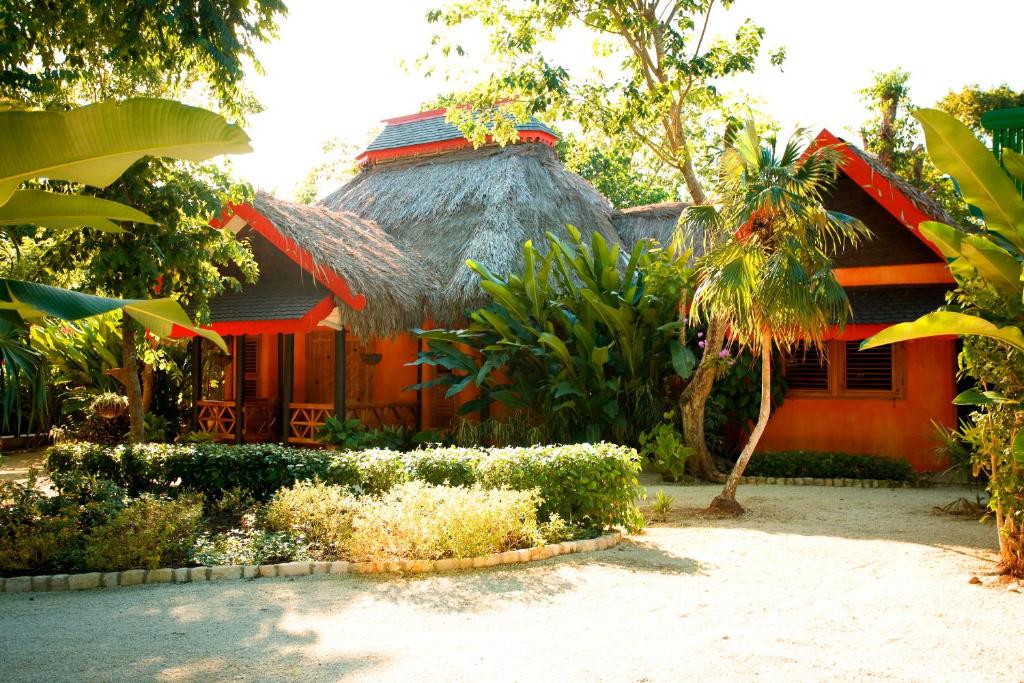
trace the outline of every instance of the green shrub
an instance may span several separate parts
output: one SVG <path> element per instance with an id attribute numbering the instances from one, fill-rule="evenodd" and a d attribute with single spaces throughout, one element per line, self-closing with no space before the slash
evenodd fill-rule
<path id="1" fill-rule="evenodd" d="M 464 558 L 532 546 L 542 541 L 537 524 L 537 508 L 540 501 L 537 491 L 488 490 L 478 487 L 455 487 L 433 486 L 418 482 L 409 482 L 398 486 L 381 495 L 362 502 L 355 518 L 349 548 L 351 558 L 358 561 L 387 561 L 401 559 L 426 559 Z"/>
<path id="2" fill-rule="evenodd" d="M 656 469 L 666 480 L 679 482 L 684 475 L 686 462 L 696 451 L 691 447 L 686 445 L 681 434 L 676 428 L 672 420 L 674 415 L 671 411 L 663 415 L 664 421 L 640 435 L 641 455 L 650 459 Z"/>
<path id="3" fill-rule="evenodd" d="M 185 495 L 175 500 L 162 500 L 148 496 L 134 500 L 107 523 L 93 530 L 85 540 L 84 560 L 86 568 L 96 571 L 107 571 L 137 568 L 151 569 L 184 564 L 197 535 L 203 508 L 202 497 L 195 495 Z"/>
<path id="4" fill-rule="evenodd" d="M 538 515 L 543 522 L 555 513 L 576 527 L 597 528 L 621 524 L 633 529 L 641 518 L 633 501 L 643 492 L 637 481 L 641 460 L 633 449 L 604 443 L 497 449 L 431 448 L 404 453 L 378 449 L 354 452 L 291 448 L 269 444 L 226 445 L 218 444 L 155 444 L 109 447 L 77 443 L 52 446 L 48 453 L 47 468 L 50 473 L 75 472 L 105 477 L 135 493 L 165 494 L 180 490 L 202 493 L 211 501 L 219 500 L 226 491 L 236 487 L 248 490 L 256 500 L 268 500 L 278 490 L 301 481 L 319 480 L 327 484 L 353 487 L 359 493 L 378 494 L 413 479 L 435 484 L 469 485 L 478 483 L 485 488 L 539 489 L 543 502 Z"/>
<path id="5" fill-rule="evenodd" d="M 857 455 L 835 452 L 797 451 L 776 452 L 756 453 L 752 456 L 745 473 L 749 476 L 873 479 L 905 481 L 912 479 L 912 468 L 906 460 L 881 456 Z"/>
<path id="6" fill-rule="evenodd" d="M 643 522 L 635 501 L 643 492 L 636 479 L 640 468 L 639 455 L 632 449 L 605 443 L 523 448 L 490 449 L 476 462 L 477 480 L 484 488 L 539 489 L 543 502 L 539 511 L 539 518 L 546 521 L 554 512 L 570 523 L 582 528 L 601 528 L 621 524 L 632 530 Z"/>
<path id="7" fill-rule="evenodd" d="M 296 561 L 313 560 L 303 537 L 289 532 L 275 532 L 253 529 L 234 529 L 227 532 L 213 535 L 205 533 L 198 537 L 188 557 L 195 564 L 206 566 L 229 565 L 254 565 Z"/>
<path id="8" fill-rule="evenodd" d="M 264 509 L 264 524 L 269 531 L 289 532 L 303 536 L 311 554 L 317 559 L 338 559 L 345 551 L 352 532 L 353 520 L 359 504 L 346 488 L 317 481 L 313 483 L 300 482 L 289 488 L 279 490 Z"/>

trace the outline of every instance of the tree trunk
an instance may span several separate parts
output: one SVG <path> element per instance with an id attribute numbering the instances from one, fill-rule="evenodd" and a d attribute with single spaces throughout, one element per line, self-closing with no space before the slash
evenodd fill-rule
<path id="1" fill-rule="evenodd" d="M 738 515 L 744 513 L 743 509 L 735 499 L 736 491 L 744 471 L 766 427 L 771 411 L 771 352 L 772 348 L 770 340 L 766 340 L 762 342 L 761 355 L 762 368 L 761 377 L 761 403 L 757 421 L 734 467 L 726 481 L 722 493 L 711 502 L 707 512 L 720 514 Z"/>
<path id="2" fill-rule="evenodd" d="M 718 355 L 724 345 L 725 333 L 725 325 L 716 320 L 711 320 L 707 327 L 704 352 L 691 380 L 680 397 L 680 410 L 684 443 L 695 450 L 688 462 L 688 467 L 692 475 L 702 480 L 718 482 L 724 481 L 724 477 L 717 469 L 707 448 L 704 429 L 705 406 L 714 384 Z"/>
<path id="3" fill-rule="evenodd" d="M 142 391 L 139 378 L 136 342 L 136 323 L 127 315 L 122 313 L 122 363 L 124 374 L 123 380 L 128 400 L 128 409 L 130 421 L 130 429 L 128 439 L 130 443 L 143 443 L 145 439 L 144 414 Z"/>

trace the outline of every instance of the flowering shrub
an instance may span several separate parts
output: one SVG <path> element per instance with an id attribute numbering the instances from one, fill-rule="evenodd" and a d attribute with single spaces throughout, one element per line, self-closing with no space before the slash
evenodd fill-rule
<path id="1" fill-rule="evenodd" d="M 92 571 L 106 571 L 137 568 L 152 569 L 183 564 L 197 535 L 202 517 L 203 503 L 201 497 L 193 494 L 182 496 L 175 500 L 162 500 L 147 496 L 134 500 L 105 524 L 94 529 L 85 540 L 84 565 Z"/>

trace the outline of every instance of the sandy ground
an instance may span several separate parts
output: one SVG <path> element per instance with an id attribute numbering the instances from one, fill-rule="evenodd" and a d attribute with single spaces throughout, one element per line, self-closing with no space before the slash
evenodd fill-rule
<path id="1" fill-rule="evenodd" d="M 707 504 L 714 487 L 667 487 L 679 507 L 671 520 L 608 551 L 556 558 L 535 564 L 419 577 L 317 577 L 203 584 L 145 586 L 88 593 L 0 594 L 0 671 L 6 681 L 238 680 L 243 681 L 351 680 L 356 681 L 574 681 L 809 680 L 1024 681 L 1024 629 L 1024 596 L 992 582 L 994 531 L 973 521 L 932 515 L 932 508 L 964 493 L 954 489 L 900 491 L 771 486 L 742 488 L 740 499 L 752 512 L 738 521 L 697 519 L 684 508 Z M 993 619 L 1005 627 L 1001 636 L 992 630 Z M 975 574 L 988 585 L 969 584 Z"/>
<path id="2" fill-rule="evenodd" d="M 46 454 L 46 448 L 34 449 L 0 454 L 0 480 L 7 480 L 22 481 L 26 479 L 30 468 L 36 468 L 42 477 Z"/>

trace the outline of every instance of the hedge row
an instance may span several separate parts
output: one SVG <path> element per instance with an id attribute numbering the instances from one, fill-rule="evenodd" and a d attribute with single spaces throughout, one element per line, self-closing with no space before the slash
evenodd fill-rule
<path id="1" fill-rule="evenodd" d="M 46 467 L 51 476 L 74 473 L 100 476 L 128 489 L 131 494 L 196 491 L 215 501 L 228 489 L 243 488 L 260 500 L 268 500 L 276 491 L 300 481 L 318 480 L 352 487 L 358 493 L 380 493 L 406 481 L 416 480 L 438 485 L 446 483 L 457 486 L 479 484 L 486 488 L 539 489 L 544 501 L 538 512 L 542 521 L 557 512 L 563 519 L 584 527 L 636 526 L 640 516 L 634 502 L 641 490 L 637 480 L 641 460 L 633 449 L 608 443 L 489 449 L 442 447 L 403 452 L 378 449 L 359 451 L 337 451 L 293 448 L 271 444 L 226 445 L 214 444 L 158 444 L 107 446 L 85 443 L 68 443 L 49 448 Z"/>
<path id="2" fill-rule="evenodd" d="M 900 481 L 909 481 L 912 477 L 912 468 L 906 460 L 879 456 L 857 455 L 835 452 L 801 451 L 760 452 L 753 455 L 744 474 L 748 476 L 877 479 Z"/>

